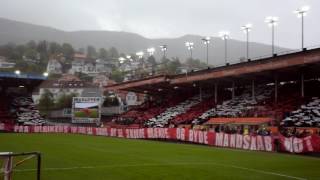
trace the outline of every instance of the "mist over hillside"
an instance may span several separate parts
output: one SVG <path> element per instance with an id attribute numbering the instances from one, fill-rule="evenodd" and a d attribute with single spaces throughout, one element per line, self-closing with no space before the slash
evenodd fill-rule
<path id="1" fill-rule="evenodd" d="M 26 23 L 0 18 L 0 44 L 2 45 L 11 42 L 17 44 L 22 44 L 32 40 L 38 41 L 42 40 L 53 41 L 60 43 L 68 42 L 77 48 L 85 47 L 91 44 L 97 48 L 105 47 L 104 48 L 116 47 L 120 52 L 127 53 L 134 53 L 138 51 L 145 50 L 150 47 L 155 47 L 157 51 L 156 51 L 155 55 L 157 59 L 162 56 L 159 46 L 165 44 L 168 46 L 167 57 L 179 57 L 182 61 L 189 57 L 189 53 L 184 44 L 186 41 L 190 41 L 194 42 L 193 57 L 205 61 L 206 57 L 206 48 L 201 39 L 203 36 L 195 35 L 186 35 L 181 37 L 175 38 L 149 39 L 137 34 L 125 32 L 107 31 L 78 31 L 68 32 L 48 27 Z M 209 48 L 209 63 L 216 65 L 224 63 L 224 44 L 223 40 L 217 37 L 211 37 L 211 42 Z M 246 57 L 246 42 L 230 39 L 228 41 L 228 61 L 233 62 L 237 62 L 242 57 Z M 250 57 L 255 57 L 267 55 L 271 53 L 271 49 L 270 45 L 252 42 L 250 45 Z M 275 51 L 285 51 L 289 49 L 277 47 Z"/>

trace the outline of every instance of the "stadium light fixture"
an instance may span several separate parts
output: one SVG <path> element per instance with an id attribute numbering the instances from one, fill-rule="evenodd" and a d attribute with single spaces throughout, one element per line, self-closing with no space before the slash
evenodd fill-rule
<path id="1" fill-rule="evenodd" d="M 248 60 L 249 58 L 249 32 L 250 32 L 252 28 L 252 24 L 248 23 L 250 24 L 247 24 L 241 27 L 241 29 L 246 35 L 246 46 L 247 44 L 246 51 L 246 56 Z"/>
<path id="2" fill-rule="evenodd" d="M 219 35 L 222 39 L 223 41 L 224 39 L 225 45 L 225 64 L 227 64 L 227 40 L 230 39 L 230 33 L 227 31 L 221 31 L 220 30 Z"/>
<path id="3" fill-rule="evenodd" d="M 202 38 L 203 43 L 206 45 L 206 59 L 207 67 L 209 64 L 208 65 L 209 56 L 209 49 L 210 39 L 212 38 L 208 37 L 203 37 L 205 38 Z"/>
<path id="4" fill-rule="evenodd" d="M 278 17 L 270 16 L 269 16 L 265 18 L 265 22 L 269 25 L 268 26 L 272 28 L 272 55 L 273 55 L 275 51 L 274 50 L 274 30 L 276 25 L 277 27 L 279 19 Z"/>
<path id="5" fill-rule="evenodd" d="M 166 58 L 167 45 L 162 45 L 160 46 L 162 53 L 163 51 L 163 58 Z"/>
<path id="6" fill-rule="evenodd" d="M 124 63 L 125 60 L 127 60 L 123 57 L 119 57 L 119 60 L 120 64 Z"/>
<path id="7" fill-rule="evenodd" d="M 148 48 L 147 51 L 149 53 L 149 57 L 150 56 L 154 55 L 155 49 L 156 48 L 151 47 L 153 48 Z"/>
<path id="8" fill-rule="evenodd" d="M 20 70 L 15 70 L 15 74 L 18 75 L 22 74 L 21 73 Z"/>
<path id="9" fill-rule="evenodd" d="M 143 51 L 140 51 L 135 54 L 141 59 L 143 57 L 144 53 Z"/>
<path id="10" fill-rule="evenodd" d="M 133 58 L 132 60 L 131 55 L 127 55 L 126 58 L 128 60 L 131 62 L 133 61 Z"/>
<path id="11" fill-rule="evenodd" d="M 194 47 L 194 43 L 192 42 L 185 42 L 185 45 L 190 52 L 190 57 L 192 60 L 193 56 L 192 51 Z"/>
<path id="12" fill-rule="evenodd" d="M 48 72 L 44 72 L 43 75 L 44 77 L 48 77 L 49 73 Z"/>
<path id="13" fill-rule="evenodd" d="M 304 6 L 302 7 L 301 7 L 294 11 L 295 14 L 297 14 L 297 17 L 300 18 L 301 18 L 301 35 L 302 37 L 301 42 L 302 50 L 304 47 L 304 16 L 306 16 L 308 11 L 310 10 L 310 7 L 308 6 Z"/>

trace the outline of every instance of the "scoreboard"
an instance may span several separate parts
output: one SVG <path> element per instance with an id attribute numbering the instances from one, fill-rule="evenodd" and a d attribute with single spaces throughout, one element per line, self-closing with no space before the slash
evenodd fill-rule
<path id="1" fill-rule="evenodd" d="M 101 115 L 101 97 L 73 97 L 72 110 L 72 123 L 96 123 L 96 124 L 100 123 Z"/>

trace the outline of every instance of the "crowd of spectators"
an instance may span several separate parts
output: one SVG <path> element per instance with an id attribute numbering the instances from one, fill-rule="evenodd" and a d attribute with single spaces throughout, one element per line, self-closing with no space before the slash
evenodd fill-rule
<path id="1" fill-rule="evenodd" d="M 45 124 L 45 121 L 43 117 L 41 116 L 39 111 L 33 101 L 31 97 L 15 95 L 12 95 L 13 99 L 11 104 L 11 108 L 10 110 L 12 114 L 16 117 L 16 122 L 17 120 L 18 124 L 25 125 L 41 125 Z"/>
<path id="2" fill-rule="evenodd" d="M 294 126 L 299 127 L 320 127 L 320 99 L 317 97 L 312 97 L 311 101 L 309 103 L 301 105 L 297 110 L 291 112 L 281 123 L 281 125 L 288 127 Z"/>
<path id="3" fill-rule="evenodd" d="M 164 112 L 154 117 L 145 122 L 145 125 L 148 127 L 164 127 L 169 124 L 169 121 L 180 114 L 184 113 L 188 110 L 193 106 L 201 102 L 200 99 L 199 95 L 196 95 L 182 102 L 175 106 L 167 108 Z"/>
<path id="4" fill-rule="evenodd" d="M 283 136 L 288 137 L 294 137 L 303 138 L 311 135 L 315 133 L 313 133 L 306 129 L 298 129 L 295 127 L 281 127 L 280 130 L 280 132 Z"/>

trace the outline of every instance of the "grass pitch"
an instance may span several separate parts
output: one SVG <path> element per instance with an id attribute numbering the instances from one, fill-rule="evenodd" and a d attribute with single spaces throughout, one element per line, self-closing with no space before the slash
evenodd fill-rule
<path id="1" fill-rule="evenodd" d="M 200 145 L 180 144 L 143 140 L 135 140 L 115 138 L 81 135 L 47 134 L 0 134 L 0 151 L 10 151 L 17 152 L 38 151 L 42 152 L 42 180 L 100 180 L 135 179 L 139 180 L 144 179 L 157 179 L 161 180 L 174 179 L 188 179 L 193 180 L 198 179 L 202 180 L 206 179 L 229 180 L 254 180 L 258 179 L 267 180 L 286 180 L 295 179 L 302 180 L 306 179 L 311 180 L 320 180 L 320 159 L 318 158 L 284 154 L 236 150 L 210 147 Z M 31 180 L 35 179 L 34 163 L 30 161 L 18 167 L 14 173 L 14 180 Z"/>

